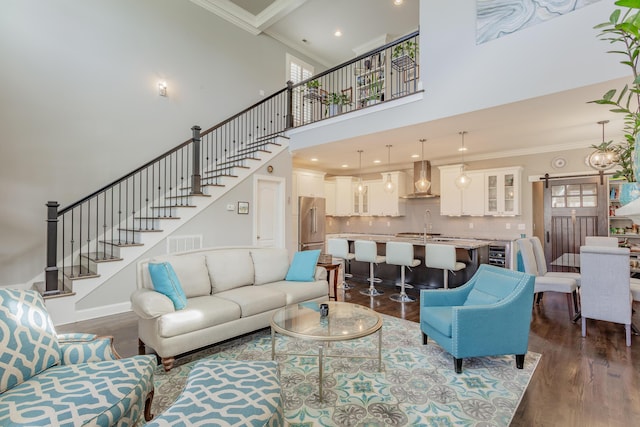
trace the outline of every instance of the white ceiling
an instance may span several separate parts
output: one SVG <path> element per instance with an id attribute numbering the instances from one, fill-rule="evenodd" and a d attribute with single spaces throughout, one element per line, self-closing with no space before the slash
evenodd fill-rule
<path id="1" fill-rule="evenodd" d="M 596 123 L 601 120 L 611 120 L 605 128 L 605 139 L 622 140 L 623 122 L 605 107 L 586 103 L 591 100 L 600 98 L 610 87 L 623 87 L 622 80 L 582 88 L 449 118 L 304 149 L 294 152 L 294 165 L 326 171 L 331 174 L 348 174 L 358 170 L 358 150 L 363 148 L 362 171 L 369 172 L 387 170 L 387 144 L 391 144 L 391 169 L 405 167 L 417 159 L 410 156 L 420 153 L 420 139 L 425 137 L 425 158 L 438 164 L 456 162 L 461 158 L 457 149 L 462 142 L 458 131 L 467 130 L 465 160 L 469 161 L 566 150 L 587 147 L 602 141 L 602 127 Z M 355 57 L 374 40 L 392 40 L 416 30 L 419 22 L 418 0 L 405 0 L 402 6 L 394 6 L 391 0 L 190 0 L 254 34 L 264 33 L 305 54 L 327 67 L 331 67 Z M 338 29 L 342 31 L 342 37 L 336 37 L 332 34 Z M 567 159 L 576 162 L 584 159 Z"/>

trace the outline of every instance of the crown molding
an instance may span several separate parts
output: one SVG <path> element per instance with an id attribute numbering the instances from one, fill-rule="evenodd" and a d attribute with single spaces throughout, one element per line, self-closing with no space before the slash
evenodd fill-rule
<path id="1" fill-rule="evenodd" d="M 306 2 L 308 0 L 276 0 L 270 5 L 257 15 L 252 14 L 228 0 L 189 0 L 193 3 L 209 11 L 248 32 L 254 35 L 258 35 L 278 21 Z"/>

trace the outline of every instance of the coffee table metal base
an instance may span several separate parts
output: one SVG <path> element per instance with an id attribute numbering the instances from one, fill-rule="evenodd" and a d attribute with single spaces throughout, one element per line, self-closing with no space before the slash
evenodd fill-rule
<path id="1" fill-rule="evenodd" d="M 382 372 L 382 360 L 381 356 L 382 342 L 382 328 L 377 330 L 378 336 L 378 350 L 377 357 L 361 356 L 353 356 L 335 355 L 325 354 L 325 347 L 328 342 L 326 341 L 320 341 L 320 345 L 318 347 L 318 356 L 319 384 L 319 401 L 323 403 L 323 384 L 324 362 L 324 357 L 343 357 L 363 359 L 378 359 L 378 372 Z M 272 326 L 271 329 L 272 353 L 272 360 L 275 360 L 276 352 L 276 332 Z M 280 353 L 287 356 L 310 356 L 312 355 L 301 353 Z"/>

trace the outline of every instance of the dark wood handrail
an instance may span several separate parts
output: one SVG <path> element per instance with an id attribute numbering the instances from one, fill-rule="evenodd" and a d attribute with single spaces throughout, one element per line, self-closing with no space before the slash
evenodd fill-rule
<path id="1" fill-rule="evenodd" d="M 76 207 L 115 186 L 166 157 L 167 157 L 188 145 L 193 141 L 193 137 L 175 147 L 163 153 L 127 174 L 117 179 L 79 200 L 58 211 L 58 216 L 63 215 Z M 287 88 L 284 88 L 267 97 L 236 114 L 230 117 L 216 125 L 202 132 L 201 135 L 205 135 L 219 128 L 235 119 L 254 108 L 274 98 L 287 90 Z"/>

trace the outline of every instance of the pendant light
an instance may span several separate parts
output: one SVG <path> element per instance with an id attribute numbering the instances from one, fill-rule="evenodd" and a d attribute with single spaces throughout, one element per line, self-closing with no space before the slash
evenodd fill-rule
<path id="1" fill-rule="evenodd" d="M 364 195 L 367 191 L 367 187 L 363 184 L 362 177 L 362 171 L 361 167 L 362 161 L 362 154 L 363 150 L 358 150 L 359 156 L 359 180 L 357 188 L 357 191 L 359 195 Z"/>
<path id="2" fill-rule="evenodd" d="M 602 142 L 593 153 L 590 154 L 588 158 L 588 163 L 590 167 L 599 171 L 603 171 L 611 168 L 616 165 L 618 159 L 616 153 L 609 147 L 609 143 L 605 142 L 604 137 L 604 125 L 610 121 L 607 120 L 596 122 L 602 126 Z"/>
<path id="3" fill-rule="evenodd" d="M 394 191 L 395 187 L 392 181 L 391 175 L 388 171 L 384 184 L 383 185 L 384 191 L 388 193 L 392 193 Z M 393 145 L 385 145 L 388 149 L 388 168 L 390 168 L 390 150 L 392 146 Z"/>
<path id="4" fill-rule="evenodd" d="M 419 178 L 415 183 L 415 188 L 418 193 L 424 193 L 428 191 L 432 183 L 427 179 L 426 175 L 424 155 L 424 143 L 427 139 L 420 139 L 422 153 L 421 170 Z"/>
<path id="5" fill-rule="evenodd" d="M 459 132 L 462 138 L 461 147 L 457 150 L 461 152 L 462 164 L 461 169 L 461 173 L 456 177 L 455 182 L 456 187 L 462 190 L 466 189 L 471 183 L 471 178 L 466 174 L 465 170 L 464 157 L 464 152 L 468 149 L 464 145 L 464 135 L 468 132 L 464 131 Z"/>

